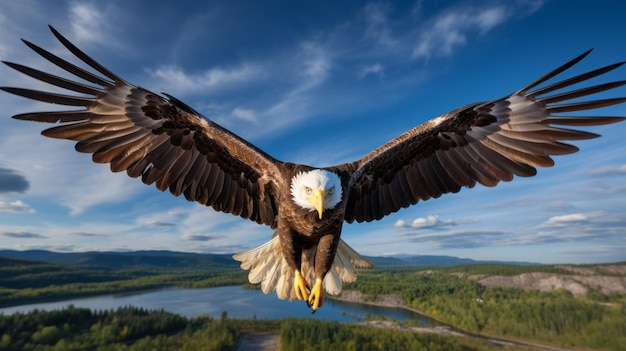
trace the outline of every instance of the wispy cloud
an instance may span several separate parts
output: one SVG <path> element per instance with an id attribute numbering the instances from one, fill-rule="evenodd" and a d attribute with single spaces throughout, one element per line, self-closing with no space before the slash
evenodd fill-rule
<path id="1" fill-rule="evenodd" d="M 25 239 L 46 239 L 49 237 L 40 234 L 27 232 L 0 232 L 0 235 L 2 235 L 7 237 Z"/>
<path id="2" fill-rule="evenodd" d="M 301 44 L 299 55 L 301 59 L 304 79 L 297 90 L 307 90 L 315 87 L 324 82 L 328 77 L 332 68 L 332 62 L 328 50 L 323 46 L 318 43 L 312 42 L 305 42 Z"/>
<path id="3" fill-rule="evenodd" d="M 107 237 L 111 235 L 107 234 L 95 233 L 87 232 L 72 232 L 67 234 L 73 236 L 88 237 Z"/>
<path id="4" fill-rule="evenodd" d="M 71 209 L 70 214 L 77 215 L 94 206 L 109 203 L 117 203 L 127 199 L 131 198 L 138 193 L 143 185 L 138 180 L 129 178 L 124 174 L 111 175 L 109 170 L 104 167 L 97 167 L 86 165 L 85 170 L 79 173 L 87 173 L 87 178 L 77 180 L 74 184 L 64 188 L 65 192 L 61 194 L 60 200 L 62 204 Z"/>
<path id="5" fill-rule="evenodd" d="M 529 228 L 524 234 L 517 236 L 516 243 L 521 244 L 536 244 L 562 242 L 583 241 L 599 240 L 599 242 L 610 242 L 626 244 L 626 239 L 622 235 L 626 229 L 626 220 L 621 212 L 614 212 L 590 211 L 592 212 L 566 214 L 551 217 L 541 224 L 533 228 Z"/>
<path id="6" fill-rule="evenodd" d="M 478 8 L 471 7 L 465 8 L 456 8 L 448 11 L 434 18 L 425 28 L 429 28 L 420 33 L 418 43 L 413 49 L 412 56 L 414 59 L 421 58 L 429 58 L 433 56 L 447 56 L 452 54 L 454 50 L 468 42 L 468 36 L 476 34 L 484 34 L 505 21 L 512 14 L 506 7 L 498 5 L 498 6 Z"/>
<path id="7" fill-rule="evenodd" d="M 398 46 L 399 41 L 394 36 L 389 24 L 389 15 L 394 11 L 393 6 L 389 3 L 368 3 L 364 9 L 364 18 L 366 23 L 365 34 L 366 37 L 373 40 L 377 44 L 381 46 L 390 48 Z"/>
<path id="8" fill-rule="evenodd" d="M 211 68 L 198 72 L 191 73 L 176 65 L 169 65 L 161 66 L 155 69 L 147 70 L 148 74 L 154 78 L 153 85 L 160 90 L 182 94 L 194 95 L 195 94 L 203 94 L 216 89 L 222 90 L 244 85 L 257 80 L 263 76 L 263 71 L 258 67 L 252 64 L 243 63 L 239 66 L 224 68 Z"/>
<path id="9" fill-rule="evenodd" d="M 172 227 L 176 225 L 176 224 L 168 222 L 156 220 L 150 220 L 144 223 L 147 224 L 145 225 L 152 227 Z"/>
<path id="10" fill-rule="evenodd" d="M 101 40 L 100 36 L 102 31 L 102 27 L 106 22 L 104 17 L 100 9 L 98 9 L 94 3 L 76 2 L 72 2 L 70 9 L 70 24 L 73 32 L 73 36 L 78 40 L 84 42 L 98 42 Z"/>
<path id="11" fill-rule="evenodd" d="M 368 76 L 369 75 L 374 75 L 379 77 L 383 77 L 384 75 L 385 70 L 385 66 L 379 63 L 374 63 L 376 64 L 361 66 L 358 73 L 358 77 L 362 79 Z"/>
<path id="12" fill-rule="evenodd" d="M 603 176 L 622 175 L 626 174 L 626 164 L 622 165 L 615 165 L 605 166 L 592 170 L 588 170 L 584 172 L 584 173 L 592 175 Z"/>
<path id="13" fill-rule="evenodd" d="M 83 45 L 94 44 L 101 46 L 113 47 L 118 49 L 122 47 L 120 39 L 116 34 L 117 29 L 116 24 L 120 22 L 124 16 L 124 12 L 120 10 L 112 3 L 96 2 L 73 1 L 69 3 L 68 18 L 71 31 L 68 35 L 73 40 Z"/>
<path id="14" fill-rule="evenodd" d="M 167 212 L 167 215 L 171 217 L 181 219 L 179 218 L 184 218 L 188 215 L 187 214 L 185 211 L 177 209 L 178 210 L 171 210 Z"/>
<path id="15" fill-rule="evenodd" d="M 439 249 L 450 249 L 488 247 L 503 245 L 509 233 L 499 230 L 470 230 L 464 231 L 435 232 L 430 232 L 422 234 L 412 234 L 402 238 L 404 242 L 418 243 Z"/>
<path id="16" fill-rule="evenodd" d="M 243 107 L 236 107 L 232 112 L 232 116 L 235 118 L 245 121 L 255 123 L 259 120 L 257 114 L 254 110 L 242 108 Z"/>
<path id="17" fill-rule="evenodd" d="M 58 252 L 72 252 L 76 250 L 74 245 L 63 244 L 55 245 L 57 244 L 52 245 L 28 243 L 20 243 L 15 245 L 15 249 L 22 250 L 44 250 Z"/>
<path id="18" fill-rule="evenodd" d="M 208 241 L 217 239 L 221 237 L 221 236 L 210 235 L 192 234 L 185 234 L 182 236 L 183 240 L 196 241 Z"/>
<path id="19" fill-rule="evenodd" d="M 321 86 L 329 77 L 333 66 L 330 52 L 327 47 L 320 43 L 311 41 L 307 41 L 300 44 L 295 54 L 290 54 L 289 62 L 291 66 L 291 74 L 295 84 L 275 103 L 260 113 L 263 119 L 271 122 L 265 129 L 265 133 L 285 128 L 301 121 L 321 111 L 321 106 L 311 107 L 315 102 L 316 97 L 314 93 L 315 88 Z"/>

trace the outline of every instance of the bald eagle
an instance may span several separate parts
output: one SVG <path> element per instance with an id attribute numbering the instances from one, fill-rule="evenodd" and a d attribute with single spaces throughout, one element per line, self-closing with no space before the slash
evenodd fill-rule
<path id="1" fill-rule="evenodd" d="M 579 149 L 562 141 L 595 138 L 597 134 L 563 127 L 601 125 L 622 121 L 625 117 L 557 116 L 552 114 L 593 109 L 625 102 L 626 97 L 588 101 L 573 100 L 621 86 L 625 81 L 595 85 L 567 91 L 563 89 L 611 71 L 623 63 L 614 64 L 545 86 L 539 86 L 582 60 L 588 51 L 510 95 L 495 100 L 470 104 L 437 117 L 402 134 L 356 161 L 325 168 L 319 168 L 277 160 L 245 140 L 203 116 L 179 100 L 165 93 L 160 95 L 127 82 L 94 60 L 50 27 L 57 39 L 73 54 L 95 71 L 85 70 L 24 39 L 25 44 L 44 58 L 86 83 L 81 83 L 15 63 L 5 62 L 9 66 L 33 78 L 79 94 L 68 95 L 13 87 L 2 87 L 4 91 L 34 100 L 83 108 L 64 111 L 26 113 L 12 116 L 17 119 L 59 124 L 42 132 L 47 137 L 75 140 L 77 152 L 91 153 L 95 163 L 109 163 L 113 172 L 126 171 L 130 177 L 140 177 L 145 184 L 155 184 L 157 188 L 213 208 L 275 229 L 272 239 L 259 247 L 233 256 L 249 274 L 250 283 L 260 283 L 264 293 L 276 292 L 279 298 L 305 300 L 313 312 L 324 304 L 324 293 L 339 294 L 343 282 L 353 282 L 356 278 L 355 268 L 368 268 L 374 266 L 339 238 L 344 223 L 373 221 L 416 203 L 480 184 L 493 187 L 501 181 L 511 181 L 515 175 L 525 177 L 536 175 L 536 167 L 551 167 L 554 163 L 550 156 L 574 153 Z"/>

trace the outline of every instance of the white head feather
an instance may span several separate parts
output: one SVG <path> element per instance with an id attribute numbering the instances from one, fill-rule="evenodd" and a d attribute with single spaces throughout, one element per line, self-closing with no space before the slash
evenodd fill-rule
<path id="1" fill-rule="evenodd" d="M 337 204 L 341 202 L 342 196 L 342 189 L 339 177 L 334 173 L 325 170 L 315 169 L 310 171 L 298 173 L 292 180 L 291 185 L 291 193 L 293 201 L 302 208 L 312 211 L 316 211 L 313 200 L 313 198 L 318 190 L 322 191 L 324 195 L 324 210 L 334 208 Z"/>

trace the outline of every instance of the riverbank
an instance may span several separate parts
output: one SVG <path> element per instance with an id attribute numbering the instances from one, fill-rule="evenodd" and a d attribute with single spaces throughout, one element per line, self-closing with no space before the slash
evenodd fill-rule
<path id="1" fill-rule="evenodd" d="M 543 344 L 528 340 L 524 340 L 502 336 L 495 336 L 484 333 L 478 333 L 467 331 L 457 327 L 451 326 L 417 309 L 411 307 L 405 306 L 401 296 L 394 294 L 379 295 L 374 299 L 360 291 L 348 290 L 337 296 L 327 295 L 327 298 L 345 302 L 369 305 L 374 306 L 392 308 L 399 308 L 416 313 L 431 319 L 438 321 L 442 325 L 433 327 L 425 327 L 407 326 L 394 321 L 382 320 L 365 321 L 364 324 L 376 327 L 400 330 L 405 330 L 418 333 L 432 333 L 449 336 L 466 337 L 471 337 L 480 339 L 493 345 L 504 347 L 513 345 L 548 351 L 581 351 L 580 349 L 570 348 L 567 349 L 555 346 Z"/>

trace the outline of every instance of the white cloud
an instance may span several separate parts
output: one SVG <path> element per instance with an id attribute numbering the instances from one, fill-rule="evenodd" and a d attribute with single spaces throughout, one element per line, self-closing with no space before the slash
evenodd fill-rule
<path id="1" fill-rule="evenodd" d="M 420 229 L 434 229 L 439 228 L 459 225 L 464 224 L 469 224 L 476 223 L 478 220 L 468 219 L 455 220 L 451 219 L 441 219 L 436 215 L 428 215 L 430 216 L 416 218 L 411 221 L 410 224 L 406 221 L 401 219 L 396 221 L 394 225 L 397 228 L 407 228 L 419 230 Z"/>
<path id="2" fill-rule="evenodd" d="M 586 222 L 590 220 L 590 219 L 599 215 L 598 213 L 584 214 L 586 213 L 574 213 L 570 214 L 555 216 L 551 217 L 545 222 L 541 225 L 542 227 L 561 226 L 567 226 L 576 223 Z"/>
<path id="3" fill-rule="evenodd" d="M 402 228 L 407 226 L 407 224 L 405 220 L 400 219 L 395 222 L 394 226 L 398 228 Z"/>
<path id="4" fill-rule="evenodd" d="M 19 200 L 17 200 L 13 202 L 6 202 L 0 201 L 0 212 L 19 213 L 35 213 L 36 211 L 27 204 Z"/>

